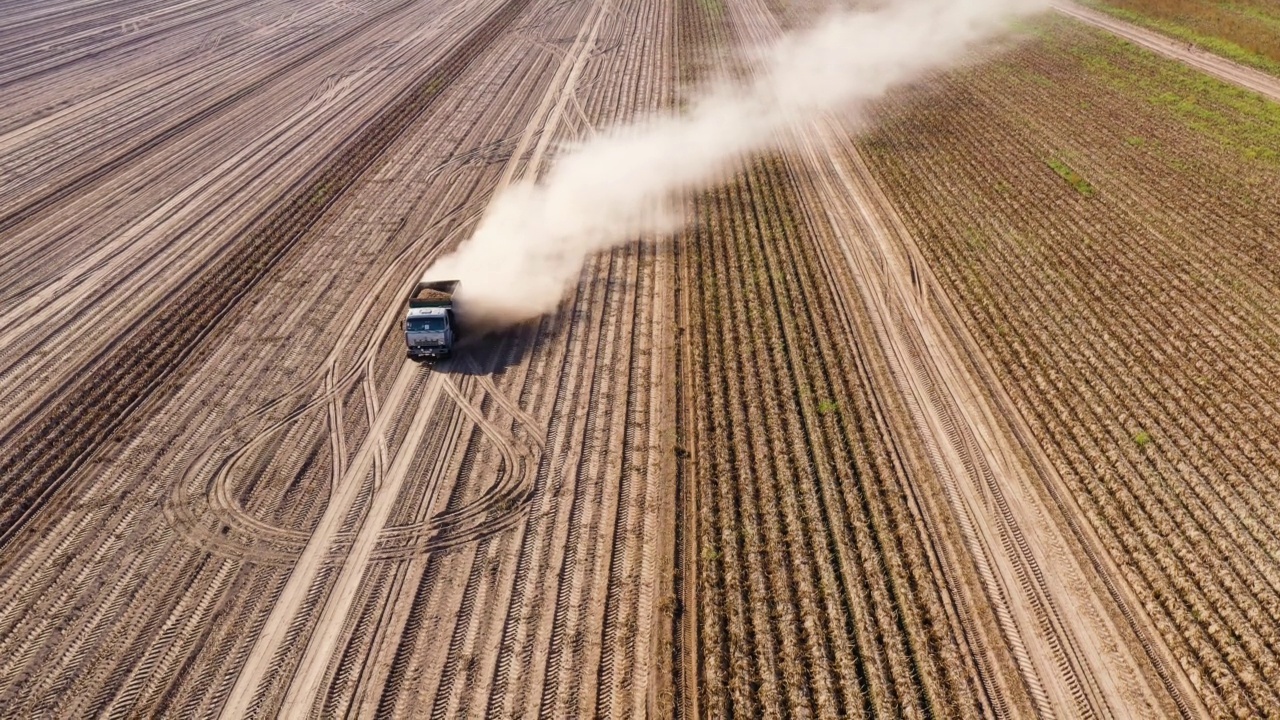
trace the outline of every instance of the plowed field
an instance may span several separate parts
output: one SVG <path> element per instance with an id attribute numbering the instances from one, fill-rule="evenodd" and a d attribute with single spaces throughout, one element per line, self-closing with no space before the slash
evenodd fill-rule
<path id="1" fill-rule="evenodd" d="M 818 16 L 818 6 L 755 0 L 357 0 L 325 3 L 14 0 L 0 29 L 0 718 L 14 717 L 1255 717 L 1280 710 L 1280 495 L 1279 302 L 1280 161 L 1275 106 L 1063 16 L 1039 18 L 1007 52 L 898 90 L 859 119 L 814 117 L 796 126 L 783 152 L 749 160 L 712 190 L 687 197 L 688 229 L 593 255 L 555 314 L 465 342 L 451 358 L 428 365 L 406 360 L 401 331 L 404 295 L 431 263 L 471 234 L 494 192 L 545 173 L 560 147 L 611 124 L 670 110 L 708 77 L 761 71 L 728 50 L 764 44 Z M 1218 58 L 1205 70 L 1249 88 L 1238 68 Z M 1179 54 L 1124 25 L 1103 25 L 1163 53 Z"/>
<path id="2" fill-rule="evenodd" d="M 673 15 L 658 3 L 502 1 L 466 3 L 224 3 L 178 10 L 136 2 L 22 6 L 27 21 L 5 28 L 3 385 L 3 603 L 0 607 L 0 706 L 5 717 L 546 715 L 635 714 L 648 702 L 661 503 L 659 436 L 670 269 L 649 241 L 592 260 L 580 289 L 555 317 L 478 342 L 435 368 L 406 361 L 398 331 L 404 291 L 434 257 L 469 231 L 494 188 L 539 171 L 550 144 L 671 103 Z"/>

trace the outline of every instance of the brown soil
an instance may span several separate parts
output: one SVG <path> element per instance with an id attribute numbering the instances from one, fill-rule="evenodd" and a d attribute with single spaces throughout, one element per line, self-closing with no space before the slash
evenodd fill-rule
<path id="1" fill-rule="evenodd" d="M 814 8 L 777 2 L 483 0 L 320 3 L 13 0 L 0 33 L 0 173 L 0 307 L 0 714 L 16 717 L 952 717 L 1261 715 L 1280 704 L 1277 478 L 1274 205 L 1275 174 L 1248 166 L 1102 83 L 1089 83 L 1049 40 L 1018 46 L 1014 60 L 937 77 L 876 107 L 878 131 L 857 142 L 831 117 L 797 128 L 789 151 L 755 161 L 689 202 L 692 225 L 676 238 L 648 238 L 591 258 L 555 314 L 477 339 L 435 366 L 406 361 L 401 330 L 406 292 L 429 265 L 471 232 L 495 191 L 546 171 L 553 149 L 610 123 L 676 106 L 678 90 L 718 70 L 726 47 L 767 42 Z M 1045 153 L 1061 153 L 1098 191 L 1085 199 L 1044 166 Z M 1083 117 L 1071 103 L 1083 96 L 1099 108 Z"/>
<path id="2" fill-rule="evenodd" d="M 6 244 L 0 292 L 3 497 L 0 705 L 10 716 L 458 716 L 462 715 L 635 716 L 654 702 L 648 678 L 664 623 L 655 597 L 658 542 L 670 440 L 662 437 L 669 259 L 650 241 L 593 259 L 582 290 L 544 321 L 477 340 L 446 364 L 406 363 L 400 331 L 406 285 L 469 232 L 496 187 L 544 169 L 545 143 L 672 103 L 672 16 L 660 4 L 474 0 L 450 6 L 386 1 L 304 7 L 228 1 L 179 13 L 139 1 L 87 8 L 24 2 L 6 10 L 0 161 L 28 179 L 0 190 Z M 41 162 L 61 146 L 66 162 Z"/>

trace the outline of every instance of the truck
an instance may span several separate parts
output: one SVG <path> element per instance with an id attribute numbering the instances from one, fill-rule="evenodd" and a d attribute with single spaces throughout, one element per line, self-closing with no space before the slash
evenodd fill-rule
<path id="1" fill-rule="evenodd" d="M 416 359 L 431 358 L 445 358 L 451 354 L 457 335 L 453 298 L 459 284 L 457 280 L 421 281 L 416 284 L 409 296 L 405 324 L 405 336 L 409 357 Z"/>

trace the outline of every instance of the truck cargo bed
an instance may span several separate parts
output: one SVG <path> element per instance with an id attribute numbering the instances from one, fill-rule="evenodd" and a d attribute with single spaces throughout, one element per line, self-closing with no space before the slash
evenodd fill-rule
<path id="1" fill-rule="evenodd" d="M 447 280 L 443 281 L 424 281 L 417 284 L 410 295 L 408 303 L 410 308 L 433 307 L 447 306 L 451 304 L 453 294 L 459 284 L 458 280 Z"/>

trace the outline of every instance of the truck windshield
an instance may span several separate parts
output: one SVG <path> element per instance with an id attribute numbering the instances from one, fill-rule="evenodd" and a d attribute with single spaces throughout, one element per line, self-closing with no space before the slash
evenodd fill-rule
<path id="1" fill-rule="evenodd" d="M 440 332 L 445 330 L 446 322 L 444 318 L 440 317 L 422 317 L 408 319 L 406 329 L 410 332 Z"/>

